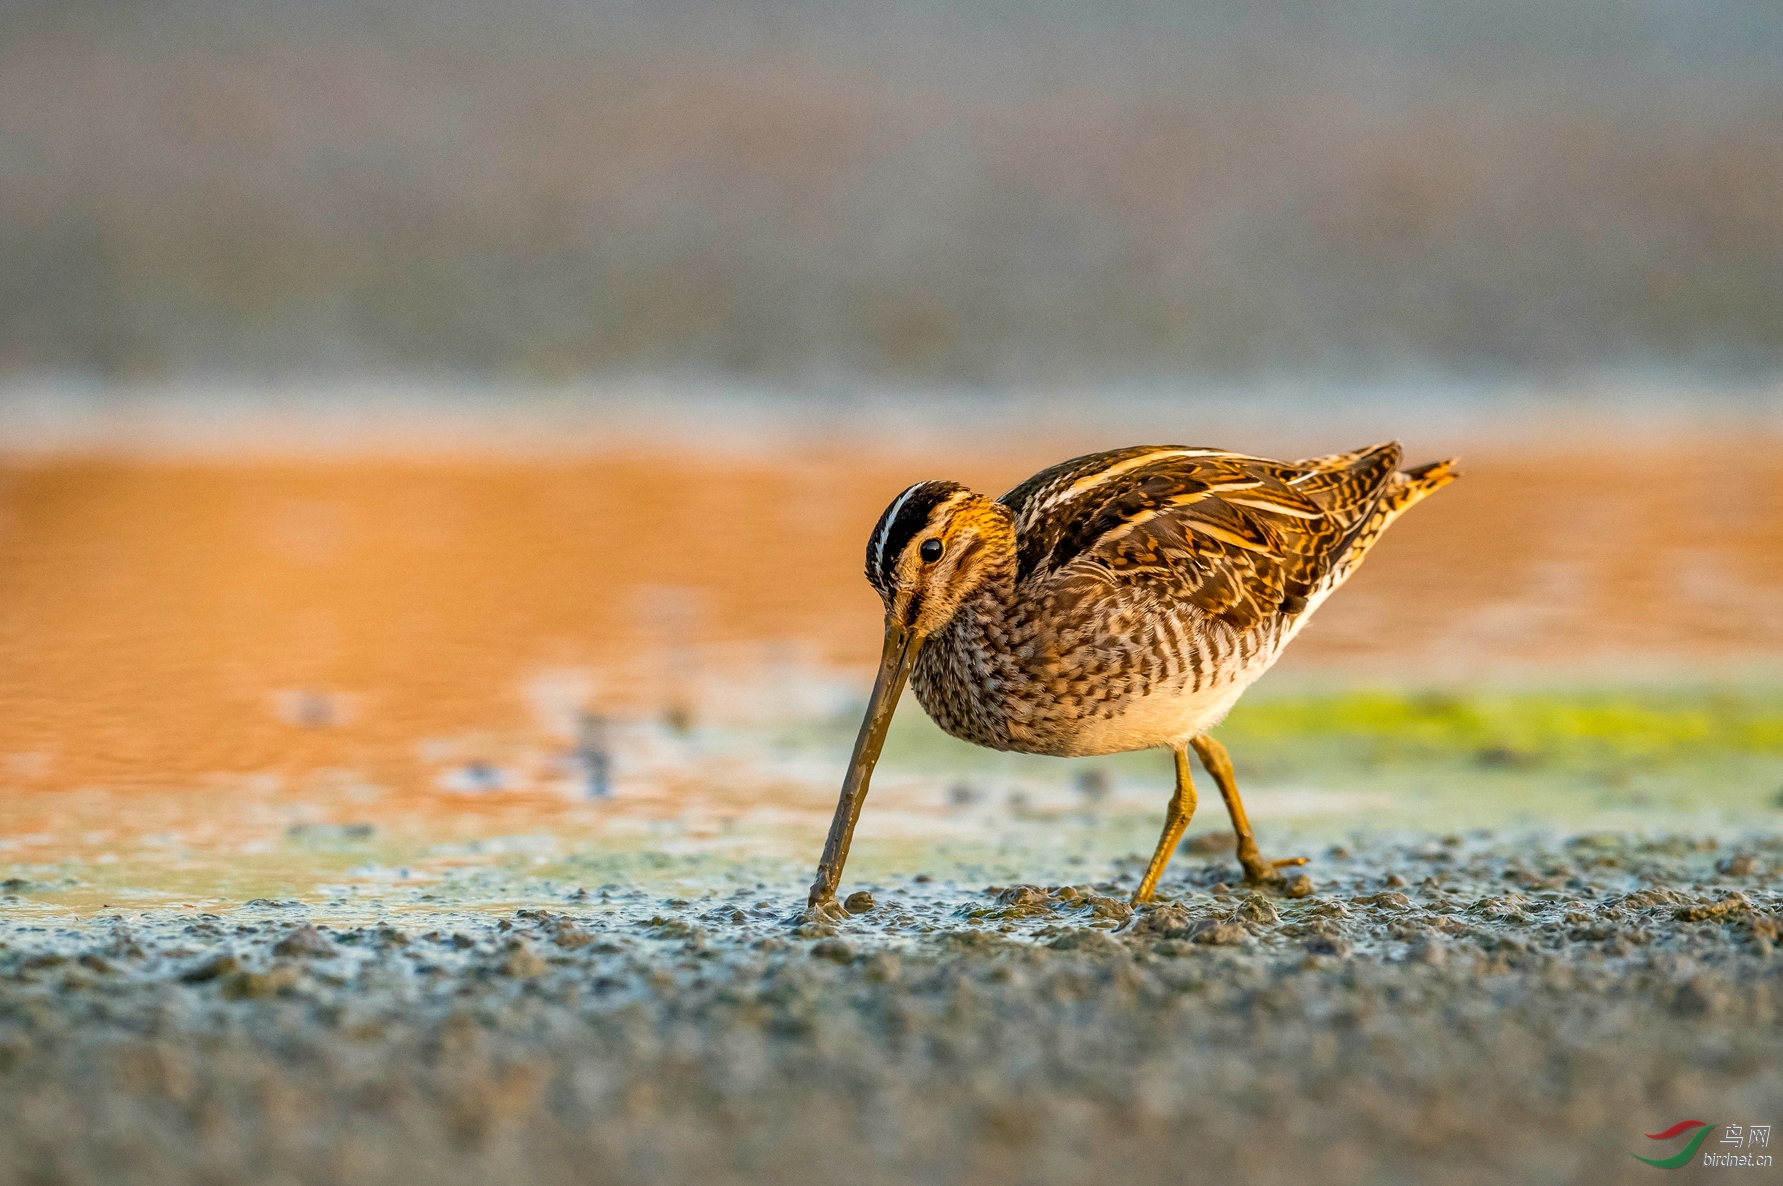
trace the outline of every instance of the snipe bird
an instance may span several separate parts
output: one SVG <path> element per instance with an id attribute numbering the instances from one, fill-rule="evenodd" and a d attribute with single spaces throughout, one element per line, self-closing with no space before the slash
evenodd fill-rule
<path id="1" fill-rule="evenodd" d="M 1249 884 L 1281 881 L 1280 867 L 1306 863 L 1304 857 L 1269 861 L 1260 854 L 1224 747 L 1209 734 L 1401 513 L 1457 476 L 1452 459 L 1400 472 L 1401 448 L 1394 443 L 1290 463 L 1207 448 L 1140 446 L 1082 456 L 1045 469 L 995 501 L 950 481 L 923 481 L 901 492 L 881 515 L 867 543 L 866 576 L 885 603 L 884 643 L 878 672 L 809 899 L 809 910 L 831 915 L 848 847 L 895 707 L 907 680 L 930 717 L 951 735 L 995 750 L 1087 757 L 1163 746 L 1175 754 L 1175 789 L 1155 853 L 1132 898 L 1147 902 L 1197 805 L 1187 755 L 1192 748 L 1221 791 L 1237 837 L 1237 856 Z"/>

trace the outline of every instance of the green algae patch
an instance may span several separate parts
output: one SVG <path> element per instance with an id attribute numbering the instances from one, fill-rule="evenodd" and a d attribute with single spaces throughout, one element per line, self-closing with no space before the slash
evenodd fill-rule
<path id="1" fill-rule="evenodd" d="M 1442 689 L 1275 687 L 1267 680 L 1241 701 L 1214 733 L 1230 749 L 1252 818 L 1279 843 L 1302 843 L 1279 833 L 1287 825 L 1308 844 L 1361 827 L 1448 830 L 1503 826 L 1635 829 L 1649 834 L 1698 830 L 1722 833 L 1770 823 L 1783 811 L 1783 685 L 1749 680 L 1697 685 L 1676 682 Z M 881 766 L 883 781 L 905 775 L 946 782 L 965 804 L 960 813 L 996 806 L 1014 829 L 1024 820 L 1060 839 L 1075 828 L 1087 859 L 1124 844 L 1136 852 L 1148 848 L 1172 782 L 1170 757 L 1161 749 L 1077 760 L 994 753 L 949 738 L 918 712 L 899 716 Z M 1225 822 L 1197 769 L 1203 800 L 1190 835 L 1221 831 Z M 1101 801 L 1067 792 L 1086 786 L 1113 788 Z M 839 722 L 832 750 L 840 755 L 853 726 Z"/>
<path id="2" fill-rule="evenodd" d="M 1411 762 L 1463 757 L 1491 767 L 1561 766 L 1583 768 L 1631 760 L 1675 765 L 1728 754 L 1783 757 L 1783 691 L 1747 693 L 1616 692 L 1443 694 L 1371 690 L 1328 694 L 1250 698 L 1240 703 L 1218 732 L 1229 744 L 1269 746 L 1311 740 L 1341 739 L 1361 748 L 1375 762 Z"/>

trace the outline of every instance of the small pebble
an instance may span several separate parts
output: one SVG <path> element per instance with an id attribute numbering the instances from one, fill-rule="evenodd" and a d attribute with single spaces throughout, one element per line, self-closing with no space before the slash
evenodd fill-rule
<path id="1" fill-rule="evenodd" d="M 511 949 L 500 969 L 501 974 L 517 979 L 526 979 L 542 975 L 547 969 L 547 964 L 543 959 L 524 945 L 518 945 Z"/>
<path id="2" fill-rule="evenodd" d="M 851 914 L 860 914 L 872 911 L 876 904 L 873 895 L 868 891 L 862 890 L 851 894 L 843 901 L 844 909 Z"/>
<path id="3" fill-rule="evenodd" d="M 204 983 L 239 970 L 240 964 L 234 955 L 224 955 L 216 958 L 184 974 L 179 978 L 186 983 Z"/>
<path id="4" fill-rule="evenodd" d="M 586 946 L 594 942 L 594 935 L 572 923 L 561 927 L 557 930 L 552 940 L 555 945 L 562 948 L 573 949 Z"/>
<path id="5" fill-rule="evenodd" d="M 854 959 L 855 951 L 851 945 L 840 939 L 831 938 L 821 940 L 813 945 L 811 952 L 813 958 L 824 959 L 841 964 L 849 963 Z"/>
<path id="6" fill-rule="evenodd" d="M 327 958 L 337 954 L 339 950 L 313 925 L 307 923 L 294 929 L 273 947 L 274 954 L 281 956 L 300 956 Z"/>
<path id="7" fill-rule="evenodd" d="M 239 971 L 223 981 L 223 996 L 230 999 L 256 999 L 274 995 L 296 985 L 301 978 L 297 969 L 289 965 L 279 965 L 264 973 Z"/>
<path id="8" fill-rule="evenodd" d="M 1248 931 L 1240 924 L 1233 922 L 1227 922 L 1207 926 L 1195 933 L 1192 938 L 1193 943 L 1216 946 L 1236 946 L 1242 944 L 1249 936 Z"/>
<path id="9" fill-rule="evenodd" d="M 1220 854 L 1236 851 L 1236 835 L 1227 829 L 1194 835 L 1186 839 L 1181 846 L 1183 851 L 1194 854 L 1207 855 Z"/>
<path id="10" fill-rule="evenodd" d="M 1433 938 L 1423 938 L 1414 944 L 1408 957 L 1410 962 L 1432 966 L 1439 966 L 1445 962 L 1448 950 L 1441 941 Z"/>

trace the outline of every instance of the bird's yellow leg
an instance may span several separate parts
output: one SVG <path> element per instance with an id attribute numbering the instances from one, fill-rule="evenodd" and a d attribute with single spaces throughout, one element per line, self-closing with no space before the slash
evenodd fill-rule
<path id="1" fill-rule="evenodd" d="M 1267 861 L 1260 855 L 1250 823 L 1239 795 L 1229 754 L 1220 742 L 1205 734 L 1192 739 L 1190 744 L 1221 791 L 1237 837 L 1237 855 L 1248 884 L 1259 884 L 1279 879 L 1278 868 L 1306 864 L 1307 857 L 1294 857 Z"/>
<path id="2" fill-rule="evenodd" d="M 1186 750 L 1179 747 L 1174 749 L 1176 780 L 1175 792 L 1168 806 L 1165 824 L 1157 847 L 1144 876 L 1132 897 L 1132 903 L 1136 905 L 1149 901 L 1164 870 L 1197 806 L 1197 796 L 1193 784 Z"/>

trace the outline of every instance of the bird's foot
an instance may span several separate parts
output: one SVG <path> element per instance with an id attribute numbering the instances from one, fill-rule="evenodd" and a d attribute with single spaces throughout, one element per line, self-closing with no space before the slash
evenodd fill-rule
<path id="1" fill-rule="evenodd" d="M 812 894 L 805 908 L 792 917 L 791 922 L 801 933 L 810 928 L 816 938 L 835 934 L 835 925 L 851 916 L 830 892 L 829 894 Z"/>
<path id="2" fill-rule="evenodd" d="M 1247 886 L 1277 888 L 1290 897 L 1302 897 L 1310 895 L 1314 887 L 1311 878 L 1304 873 L 1284 874 L 1281 869 L 1305 865 L 1309 862 L 1307 857 L 1294 857 L 1271 860 L 1265 859 L 1254 853 L 1241 854 L 1240 861 L 1244 871 L 1244 880 Z"/>

